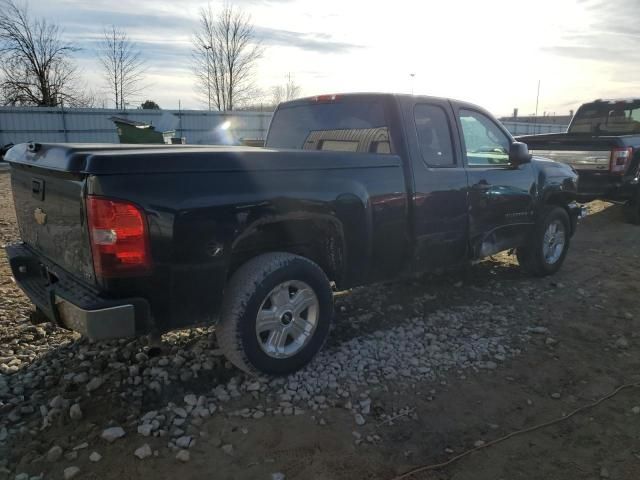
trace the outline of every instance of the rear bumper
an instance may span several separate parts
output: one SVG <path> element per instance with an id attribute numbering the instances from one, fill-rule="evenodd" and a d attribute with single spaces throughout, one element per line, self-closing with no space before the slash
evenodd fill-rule
<path id="1" fill-rule="evenodd" d="M 76 331 L 89 338 L 97 340 L 128 337 L 151 332 L 151 320 L 149 304 L 144 298 L 110 299 L 100 296 L 98 292 L 86 286 L 52 264 L 38 257 L 30 248 L 22 243 L 5 247 L 13 275 L 18 285 L 35 305 L 52 321 L 64 328 Z"/>
<path id="2" fill-rule="evenodd" d="M 633 198 L 638 188 L 638 183 L 637 178 L 629 176 L 620 177 L 611 175 L 607 173 L 579 172 L 578 189 L 578 196 L 580 200 L 587 201 L 595 199 L 608 199 L 620 201 L 624 201 Z"/>

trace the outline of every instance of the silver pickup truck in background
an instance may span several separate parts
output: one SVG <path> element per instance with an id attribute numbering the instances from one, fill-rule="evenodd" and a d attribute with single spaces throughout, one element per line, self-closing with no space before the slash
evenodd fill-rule
<path id="1" fill-rule="evenodd" d="M 579 174 L 578 195 L 584 201 L 602 199 L 624 203 L 628 220 L 635 224 L 640 224 L 640 99 L 626 99 L 622 100 L 598 100 L 583 104 L 577 111 L 570 124 L 566 133 L 521 136 L 518 140 L 527 144 L 533 154 L 571 165 Z"/>

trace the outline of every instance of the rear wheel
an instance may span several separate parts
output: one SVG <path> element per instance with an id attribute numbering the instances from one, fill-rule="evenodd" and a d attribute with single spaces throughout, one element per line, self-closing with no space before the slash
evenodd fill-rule
<path id="1" fill-rule="evenodd" d="M 566 256 L 570 241 L 570 220 L 566 211 L 562 207 L 550 206 L 545 208 L 540 216 L 540 220 L 535 226 L 532 234 L 527 244 L 517 249 L 517 258 L 522 269 L 536 276 L 543 276 L 550 275 L 559 270 Z"/>
<path id="2" fill-rule="evenodd" d="M 625 218 L 627 222 L 636 225 L 640 225 L 640 189 L 638 189 L 635 194 L 633 198 L 624 206 L 624 212 Z"/>
<path id="3" fill-rule="evenodd" d="M 250 260 L 234 273 L 226 291 L 220 322 L 216 329 L 219 346 L 231 362 L 239 368 L 250 373 L 286 374 L 297 370 L 309 362 L 325 342 L 333 315 L 333 299 L 329 281 L 320 267 L 306 258 L 286 253 L 268 253 Z"/>

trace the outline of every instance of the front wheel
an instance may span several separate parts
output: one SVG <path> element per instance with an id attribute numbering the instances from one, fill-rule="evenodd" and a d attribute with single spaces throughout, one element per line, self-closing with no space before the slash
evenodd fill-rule
<path id="1" fill-rule="evenodd" d="M 250 260 L 234 273 L 226 290 L 219 324 L 216 328 L 218 343 L 228 360 L 241 369 L 250 373 L 285 374 L 293 372 L 307 364 L 320 349 L 327 338 L 333 315 L 333 296 L 329 281 L 320 267 L 308 259 L 300 256 L 280 252 L 261 255 Z"/>
<path id="2" fill-rule="evenodd" d="M 516 252 L 519 264 L 526 271 L 537 276 L 544 276 L 553 274 L 559 270 L 566 256 L 569 247 L 571 226 L 569 216 L 562 207 L 550 206 L 544 209 L 526 245 L 518 248 Z"/>

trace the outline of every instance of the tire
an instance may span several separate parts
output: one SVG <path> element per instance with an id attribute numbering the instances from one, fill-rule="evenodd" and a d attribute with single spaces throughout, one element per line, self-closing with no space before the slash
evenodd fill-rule
<path id="1" fill-rule="evenodd" d="M 623 210 L 626 222 L 635 225 L 640 225 L 640 189 L 636 191 L 636 192 L 633 198 L 624 205 Z"/>
<path id="2" fill-rule="evenodd" d="M 525 271 L 535 276 L 545 276 L 553 274 L 560 269 L 565 259 L 569 247 L 571 235 L 571 225 L 568 213 L 563 208 L 555 206 L 547 206 L 542 211 L 538 221 L 534 227 L 532 234 L 526 246 L 519 247 L 516 251 L 517 257 L 520 267 Z M 558 243 L 554 246 L 552 255 L 546 256 L 545 252 L 549 253 L 549 250 L 545 250 L 545 235 L 552 224 L 557 226 L 557 230 L 561 224 L 564 238 L 561 249 Z"/>
<path id="3" fill-rule="evenodd" d="M 252 374 L 260 373 L 283 375 L 296 371 L 308 363 L 322 347 L 328 336 L 333 316 L 333 296 L 329 280 L 321 268 L 309 259 L 292 254 L 276 252 L 261 255 L 250 260 L 239 268 L 232 276 L 226 289 L 219 323 L 215 329 L 219 346 L 229 361 L 242 370 Z M 297 307 L 290 307 L 296 303 L 313 305 L 299 313 Z M 273 324 L 273 330 L 259 331 L 263 326 Z M 258 323 L 258 313 L 264 319 Z"/>

